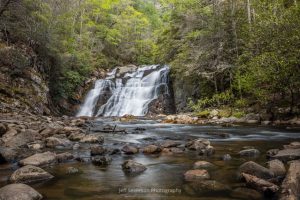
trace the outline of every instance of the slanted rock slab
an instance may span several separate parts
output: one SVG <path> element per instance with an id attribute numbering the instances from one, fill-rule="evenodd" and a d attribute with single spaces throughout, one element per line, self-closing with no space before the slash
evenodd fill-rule
<path id="1" fill-rule="evenodd" d="M 3 200 L 40 200 L 44 197 L 43 196 L 31 187 L 27 185 L 19 183 L 20 184 L 13 184 L 7 185 L 1 188 L 0 189 L 0 199 Z"/>
<path id="2" fill-rule="evenodd" d="M 285 150 L 281 150 L 275 155 L 271 157 L 274 159 L 278 159 L 284 162 L 288 162 L 288 161 L 300 159 L 300 149 L 283 149 Z"/>
<path id="3" fill-rule="evenodd" d="M 56 155 L 55 153 L 49 152 L 46 152 L 42 153 L 38 153 L 31 156 L 20 161 L 19 162 L 20 165 L 23 166 L 27 165 L 40 166 L 56 163 L 57 162 Z"/>
<path id="4" fill-rule="evenodd" d="M 30 165 L 27 165 L 15 171 L 11 176 L 9 180 L 13 183 L 29 183 L 43 181 L 48 180 L 53 178 L 53 176 L 49 173 L 42 169 L 38 167 Z"/>
<path id="5" fill-rule="evenodd" d="M 243 164 L 239 167 L 239 174 L 241 177 L 242 173 L 244 173 L 256 176 L 256 177 L 264 179 L 269 179 L 274 178 L 274 173 L 270 170 L 252 161 L 249 161 Z"/>

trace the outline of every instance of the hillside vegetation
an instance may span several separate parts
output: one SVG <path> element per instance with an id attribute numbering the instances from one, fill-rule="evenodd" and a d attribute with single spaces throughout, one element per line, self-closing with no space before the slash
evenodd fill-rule
<path id="1" fill-rule="evenodd" d="M 184 0 L 68 0 L 61 1 L 52 0 L 0 0 L 0 40 L 1 65 L 11 67 L 13 72 L 10 76 L 19 76 L 27 66 L 38 66 L 37 71 L 42 72 L 47 80 L 52 101 L 59 103 L 61 99 L 74 100 L 77 93 L 77 88 L 95 72 L 112 68 L 119 65 L 134 64 L 167 63 L 173 68 L 171 76 L 174 87 L 175 99 L 179 111 L 194 111 L 200 113 L 205 109 L 220 108 L 242 115 L 246 112 L 262 112 L 270 115 L 270 118 L 292 116 L 299 114 L 300 82 L 300 6 L 298 0 Z M 27 64 L 22 61 L 19 65 L 11 64 L 17 62 L 4 62 L 2 58 L 19 59 L 18 49 L 31 50 L 36 54 Z"/>

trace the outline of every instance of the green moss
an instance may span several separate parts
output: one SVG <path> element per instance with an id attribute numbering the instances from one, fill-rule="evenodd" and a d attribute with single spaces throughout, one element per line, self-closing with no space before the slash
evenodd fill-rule
<path id="1" fill-rule="evenodd" d="M 204 118 L 208 118 L 209 114 L 210 116 L 210 111 L 208 110 L 205 110 L 198 112 L 195 114 L 197 117 Z"/>

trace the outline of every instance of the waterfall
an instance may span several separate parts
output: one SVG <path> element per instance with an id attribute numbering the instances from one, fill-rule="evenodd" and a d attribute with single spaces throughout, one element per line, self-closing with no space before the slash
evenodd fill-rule
<path id="1" fill-rule="evenodd" d="M 86 98 L 77 115 L 78 116 L 121 116 L 126 115 L 143 116 L 148 113 L 148 107 L 151 102 L 159 97 L 160 94 L 168 94 L 168 82 L 169 66 L 149 65 L 134 69 L 123 74 L 118 74 L 118 67 L 109 73 L 105 79 L 97 80 L 93 89 L 87 94 Z M 109 90 L 111 94 L 110 98 L 100 107 L 98 111 L 95 110 L 99 97 Z"/>

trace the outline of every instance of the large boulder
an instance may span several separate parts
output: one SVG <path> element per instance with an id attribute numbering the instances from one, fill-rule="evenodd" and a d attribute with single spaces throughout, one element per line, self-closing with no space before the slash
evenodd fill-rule
<path id="1" fill-rule="evenodd" d="M 100 155 L 104 155 L 107 151 L 107 149 L 100 145 L 92 145 L 91 148 L 91 156 Z"/>
<path id="2" fill-rule="evenodd" d="M 71 133 L 68 137 L 69 140 L 74 141 L 79 141 L 83 139 L 86 135 L 83 133 L 77 132 L 73 132 L 75 133 Z"/>
<path id="3" fill-rule="evenodd" d="M 288 162 L 288 161 L 300 159 L 300 149 L 286 149 L 282 150 L 279 150 L 277 154 L 271 157 L 271 158 L 276 159 L 278 159 L 284 162 Z"/>
<path id="4" fill-rule="evenodd" d="M 56 158 L 58 162 L 64 162 L 70 160 L 72 160 L 74 158 L 73 154 L 68 152 L 64 152 L 64 153 L 57 154 L 56 157 Z"/>
<path id="5" fill-rule="evenodd" d="M 147 169 L 143 164 L 135 162 L 136 161 L 130 160 L 125 161 L 122 165 L 122 168 L 124 172 L 129 173 L 135 174 L 140 173 L 146 170 Z"/>
<path id="6" fill-rule="evenodd" d="M 210 178 L 210 176 L 207 170 L 201 169 L 203 170 L 197 169 L 193 170 L 190 170 L 186 172 L 185 171 L 184 177 L 186 181 L 191 181 L 206 180 Z"/>
<path id="7" fill-rule="evenodd" d="M 300 142 L 293 142 L 288 145 L 284 145 L 284 149 L 300 149 Z"/>
<path id="8" fill-rule="evenodd" d="M 17 170 L 11 175 L 10 180 L 11 182 L 16 183 L 27 183 L 43 181 L 48 180 L 53 178 L 53 176 L 49 173 L 42 169 L 38 167 L 30 165 L 27 165 Z"/>
<path id="9" fill-rule="evenodd" d="M 20 165 L 23 166 L 28 165 L 41 166 L 56 163 L 57 161 L 56 154 L 51 152 L 45 152 L 43 153 L 38 153 L 31 156 L 20 161 L 19 162 Z"/>
<path id="10" fill-rule="evenodd" d="M 210 145 L 210 141 L 206 140 L 208 139 L 203 139 L 199 138 L 201 139 L 197 139 L 187 142 L 185 146 L 190 150 L 194 150 L 199 152 L 199 154 L 204 155 L 209 155 L 207 156 L 214 154 L 214 148 Z"/>
<path id="11" fill-rule="evenodd" d="M 11 128 L 2 136 L 2 140 L 4 144 L 4 146 L 9 147 L 15 148 L 20 147 L 26 146 L 27 144 L 39 139 L 41 137 L 38 132 L 33 130 L 27 129 L 24 131 L 19 132 L 16 130 L 12 128 Z"/>
<path id="12" fill-rule="evenodd" d="M 164 142 L 163 142 L 161 146 L 164 148 L 166 148 L 177 147 L 181 145 L 181 143 L 176 141 L 169 140 Z"/>
<path id="13" fill-rule="evenodd" d="M 18 183 L 20 184 L 13 184 L 7 185 L 1 188 L 0 189 L 0 199 L 3 200 L 40 200 L 43 198 L 42 195 L 28 185 L 22 184 Z"/>
<path id="14" fill-rule="evenodd" d="M 161 148 L 155 145 L 149 145 L 143 148 L 143 153 L 148 154 L 152 154 L 159 153 L 163 150 Z"/>
<path id="15" fill-rule="evenodd" d="M 96 157 L 92 157 L 92 162 L 94 165 L 105 166 L 109 165 L 111 163 L 112 159 L 108 156 L 94 156 Z"/>
<path id="16" fill-rule="evenodd" d="M 46 137 L 45 144 L 46 142 L 46 147 L 52 148 L 59 147 L 63 147 L 68 148 L 72 147 L 72 145 L 71 141 L 65 138 L 49 137 L 47 139 Z"/>
<path id="17" fill-rule="evenodd" d="M 282 183 L 281 188 L 282 188 L 279 200 L 298 200 L 300 196 L 300 160 L 296 160 L 298 161 L 292 161 L 290 164 L 289 169 L 285 178 L 283 182 Z"/>
<path id="18" fill-rule="evenodd" d="M 139 152 L 138 148 L 134 147 L 135 146 L 126 145 L 124 146 L 123 146 L 121 150 L 126 154 L 130 155 L 131 154 L 135 154 Z"/>
<path id="19" fill-rule="evenodd" d="M 194 193 L 199 194 L 203 194 L 209 192 L 209 193 L 213 192 L 217 192 L 222 194 L 226 193 L 230 191 L 230 189 L 228 186 L 214 180 L 203 180 L 199 181 L 193 181 L 188 184 L 188 185 L 192 190 Z"/>
<path id="20" fill-rule="evenodd" d="M 239 154 L 241 156 L 251 157 L 255 157 L 259 155 L 260 153 L 260 151 L 256 149 L 247 149 L 240 151 Z"/>
<path id="21" fill-rule="evenodd" d="M 96 134 L 88 134 L 90 135 L 85 135 L 80 141 L 80 142 L 87 143 L 102 143 L 104 142 L 104 138 L 100 135 Z"/>
<path id="22" fill-rule="evenodd" d="M 285 176 L 286 172 L 285 166 L 284 166 L 283 162 L 277 159 L 273 160 L 272 160 L 268 162 L 267 161 L 268 168 L 273 172 L 276 177 L 280 176 L 282 176 L 280 177 Z"/>
<path id="23" fill-rule="evenodd" d="M 264 179 L 269 179 L 274 178 L 274 173 L 270 170 L 252 161 L 249 161 L 243 164 L 239 167 L 239 174 L 241 178 L 242 173 L 244 173 L 256 176 L 256 177 Z"/>

